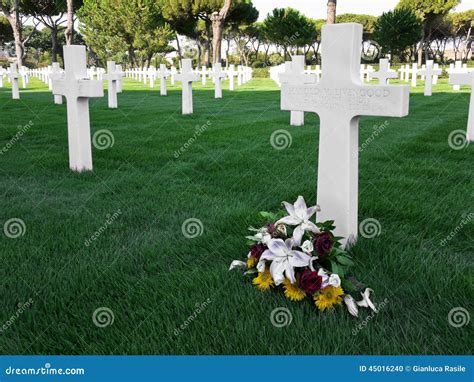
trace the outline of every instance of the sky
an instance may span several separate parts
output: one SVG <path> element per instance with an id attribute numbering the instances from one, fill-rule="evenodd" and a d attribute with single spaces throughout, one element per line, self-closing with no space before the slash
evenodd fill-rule
<path id="1" fill-rule="evenodd" d="M 316 19 L 326 18 L 326 8 L 327 0 L 252 0 L 252 2 L 259 11 L 259 21 L 263 20 L 269 12 L 275 8 L 282 8 L 291 7 L 298 10 L 307 16 Z M 384 12 L 393 9 L 399 0 L 337 0 L 337 14 L 348 13 L 368 14 L 378 16 Z M 462 3 L 454 10 L 459 11 L 463 11 L 474 8 L 474 0 L 462 0 Z"/>

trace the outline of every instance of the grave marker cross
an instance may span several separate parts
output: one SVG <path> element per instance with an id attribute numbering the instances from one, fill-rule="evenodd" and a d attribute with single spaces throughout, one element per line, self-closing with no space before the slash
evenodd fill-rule
<path id="1" fill-rule="evenodd" d="M 442 70 L 440 69 L 435 69 L 433 65 L 435 64 L 432 60 L 428 60 L 426 64 L 426 67 L 420 71 L 420 75 L 421 73 L 425 78 L 424 96 L 431 96 L 432 94 L 433 77 L 438 74 L 438 76 L 442 74 Z"/>
<path id="2" fill-rule="evenodd" d="M 73 45 L 63 46 L 65 66 L 65 75 L 60 79 L 52 79 L 53 90 L 53 94 L 66 96 L 67 105 L 69 161 L 71 170 L 80 172 L 87 170 L 92 170 L 92 158 L 90 132 L 89 103 L 89 97 L 103 97 L 103 85 L 102 81 L 90 80 L 88 78 L 86 64 L 86 51 L 85 46 Z"/>
<path id="3" fill-rule="evenodd" d="M 316 84 L 282 84 L 281 105 L 282 110 L 297 110 L 318 113 L 320 120 L 320 128 L 317 195 L 317 202 L 321 207 L 321 211 L 318 215 L 318 221 L 335 220 L 336 235 L 345 237 L 344 243 L 352 243 L 357 238 L 358 218 L 358 135 L 359 116 L 404 116 L 408 114 L 409 100 L 409 88 L 404 85 L 399 86 L 381 85 L 363 85 L 360 79 L 360 65 L 363 27 L 359 24 L 349 23 L 345 24 L 323 25 L 322 30 L 322 66 L 323 72 L 321 81 Z"/>
<path id="4" fill-rule="evenodd" d="M 375 72 L 371 73 L 373 78 L 378 78 L 379 80 L 379 84 L 383 85 L 387 85 L 388 83 L 388 79 L 392 78 L 393 79 L 398 77 L 398 75 L 396 71 L 390 69 L 390 63 L 388 59 L 380 59 L 379 64 L 379 70 Z"/>
<path id="5" fill-rule="evenodd" d="M 470 103 L 469 105 L 468 120 L 466 138 L 467 141 L 474 142 L 474 91 L 473 93 L 474 85 L 474 71 L 465 73 L 455 72 L 450 74 L 449 80 L 449 84 L 458 86 L 462 85 L 466 85 L 471 87 Z"/>

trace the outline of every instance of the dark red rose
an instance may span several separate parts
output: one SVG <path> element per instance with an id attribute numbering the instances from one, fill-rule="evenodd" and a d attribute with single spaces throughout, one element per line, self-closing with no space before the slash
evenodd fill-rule
<path id="1" fill-rule="evenodd" d="M 254 257 L 257 261 L 261 258 L 260 257 L 262 254 L 267 248 L 265 245 L 260 243 L 255 245 L 250 248 L 250 252 L 252 257 Z"/>
<path id="2" fill-rule="evenodd" d="M 329 232 L 323 232 L 319 233 L 316 233 L 313 242 L 315 248 L 319 256 L 323 256 L 331 252 L 333 245 L 332 234 Z"/>
<path id="3" fill-rule="evenodd" d="M 307 269 L 301 274 L 299 285 L 301 289 L 302 289 L 309 294 L 313 294 L 317 291 L 321 289 L 322 279 L 323 278 L 316 273 L 318 272 L 314 272 L 308 269 Z"/>

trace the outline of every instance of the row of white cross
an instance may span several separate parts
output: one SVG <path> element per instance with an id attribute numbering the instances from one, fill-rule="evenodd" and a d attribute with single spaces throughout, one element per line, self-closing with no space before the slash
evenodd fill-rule
<path id="1" fill-rule="evenodd" d="M 294 113 L 294 120 L 304 120 L 304 112 L 318 113 L 320 120 L 320 129 L 317 192 L 317 202 L 321 207 L 318 217 L 318 221 L 335 220 L 336 235 L 346 238 L 345 243 L 351 243 L 356 240 L 358 227 L 358 177 L 359 135 L 358 128 L 360 116 L 375 116 L 402 117 L 408 115 L 409 105 L 409 85 L 388 85 L 388 79 L 397 77 L 390 69 L 388 61 L 382 61 L 379 71 L 371 73 L 371 77 L 380 79 L 378 85 L 365 84 L 361 79 L 360 68 L 363 25 L 350 23 L 344 24 L 326 25 L 322 26 L 322 67 L 326 68 L 318 81 L 316 73 L 305 73 L 303 56 L 295 56 L 291 62 L 285 63 L 285 72 L 280 76 L 281 86 L 281 109 Z M 88 98 L 103 96 L 103 82 L 89 78 L 86 66 L 86 52 L 84 46 L 64 46 L 65 71 L 56 70 L 51 76 L 53 95 L 66 97 L 67 103 L 68 134 L 70 167 L 75 171 L 92 170 L 92 161 Z M 182 83 L 183 112 L 192 112 L 192 82 L 200 81 L 200 74 L 192 71 L 191 60 L 182 60 L 182 71 L 174 77 Z M 101 77 L 109 81 L 109 93 L 116 93 L 115 84 L 121 80 L 122 75 L 113 62 L 109 62 L 106 74 Z M 474 72 L 464 73 L 451 73 L 449 82 L 453 84 L 474 86 Z M 471 93 L 471 101 L 468 132 L 468 139 L 474 138 L 474 101 Z M 225 75 L 220 67 L 216 65 L 211 76 L 217 84 Z M 428 62 L 424 74 L 427 80 L 434 76 L 432 65 Z M 19 78 L 10 70 L 12 83 Z"/>

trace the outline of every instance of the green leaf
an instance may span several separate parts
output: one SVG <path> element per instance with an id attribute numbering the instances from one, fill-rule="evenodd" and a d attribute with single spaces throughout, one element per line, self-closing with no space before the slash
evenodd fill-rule
<path id="1" fill-rule="evenodd" d="M 354 263 L 349 257 L 345 256 L 337 256 L 336 258 L 339 263 L 343 265 L 349 266 L 353 266 L 354 264 Z"/>
<path id="2" fill-rule="evenodd" d="M 344 270 L 343 266 L 339 265 L 334 261 L 331 260 L 331 269 L 332 273 L 334 273 L 338 274 L 341 278 L 344 277 Z"/>
<path id="3" fill-rule="evenodd" d="M 349 293 L 356 292 L 357 290 L 353 283 L 348 280 L 344 279 L 341 279 L 341 285 L 344 290 L 345 291 Z"/>

